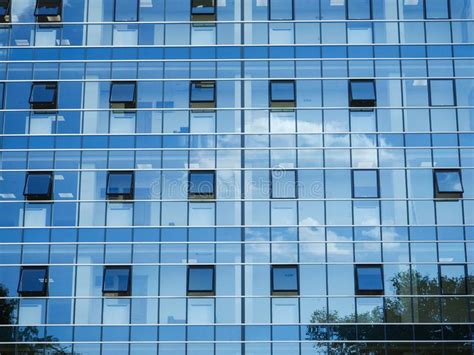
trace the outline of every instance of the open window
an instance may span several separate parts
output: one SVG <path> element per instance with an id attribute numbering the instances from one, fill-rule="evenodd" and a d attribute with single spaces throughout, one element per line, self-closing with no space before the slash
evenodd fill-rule
<path id="1" fill-rule="evenodd" d="M 22 296 L 28 297 L 39 296 L 47 296 L 48 292 L 48 267 L 44 266 L 25 266 L 21 268 L 20 278 L 18 288 L 18 294 Z"/>
<path id="2" fill-rule="evenodd" d="M 130 171 L 116 171 L 108 173 L 107 186 L 107 198 L 110 200 L 133 200 L 134 196 L 134 173 Z"/>
<path id="3" fill-rule="evenodd" d="M 276 170 L 271 170 L 271 194 L 272 198 L 297 198 L 297 174 L 296 170 L 291 170 L 280 169 Z"/>
<path id="4" fill-rule="evenodd" d="M 187 294 L 191 296 L 210 296 L 215 295 L 215 267 L 211 265 L 193 265 L 188 267 L 187 278 Z"/>
<path id="5" fill-rule="evenodd" d="M 457 199 L 462 198 L 464 192 L 463 187 L 460 169 L 435 169 L 434 172 L 434 179 L 435 197 L 438 198 Z"/>
<path id="6" fill-rule="evenodd" d="M 117 22 L 133 22 L 138 20 L 138 4 L 140 0 L 115 0 L 114 19 Z"/>
<path id="7" fill-rule="evenodd" d="M 371 11 L 371 0 L 348 0 L 347 5 L 347 15 L 348 19 L 353 20 L 369 20 L 372 18 Z"/>
<path id="8" fill-rule="evenodd" d="M 355 265 L 355 275 L 356 295 L 383 295 L 384 291 L 383 272 L 382 265 Z"/>
<path id="9" fill-rule="evenodd" d="M 198 199 L 211 199 L 215 198 L 215 171 L 208 171 L 204 170 L 202 171 L 190 171 L 188 181 L 188 197 Z"/>
<path id="10" fill-rule="evenodd" d="M 110 97 L 110 106 L 112 110 L 132 109 L 136 108 L 137 95 L 136 82 L 116 82 L 111 84 Z"/>
<path id="11" fill-rule="evenodd" d="M 131 266 L 107 266 L 104 268 L 103 283 L 103 295 L 106 296 L 116 297 L 119 296 L 130 296 L 131 292 Z"/>
<path id="12" fill-rule="evenodd" d="M 192 6 L 191 13 L 192 17 L 192 21 L 216 21 L 216 6 L 215 4 L 216 0 L 192 0 L 191 5 Z"/>
<path id="13" fill-rule="evenodd" d="M 378 170 L 352 170 L 353 178 L 353 198 L 379 198 Z"/>
<path id="14" fill-rule="evenodd" d="M 462 264 L 445 264 L 440 266 L 440 283 L 443 296 L 444 295 L 453 295 L 466 294 L 467 290 L 466 267 Z"/>
<path id="15" fill-rule="evenodd" d="M 271 269 L 271 281 L 272 295 L 290 296 L 299 294 L 299 273 L 297 265 L 273 265 Z"/>
<path id="16" fill-rule="evenodd" d="M 349 106 L 352 108 L 370 109 L 376 106 L 376 95 L 375 84 L 374 80 L 350 80 L 349 91 L 350 91 L 349 95 L 350 101 Z"/>
<path id="17" fill-rule="evenodd" d="M 270 107 L 275 108 L 291 108 L 296 106 L 296 101 L 295 82 L 292 80 L 279 80 L 277 81 L 270 81 Z"/>
<path id="18" fill-rule="evenodd" d="M 293 20 L 294 16 L 293 5 L 293 0 L 270 0 L 270 20 Z"/>
<path id="19" fill-rule="evenodd" d="M 215 89 L 216 85 L 215 81 L 191 81 L 190 98 L 190 108 L 215 108 L 216 106 Z"/>
<path id="20" fill-rule="evenodd" d="M 36 3 L 35 13 L 36 21 L 39 23 L 47 23 L 45 24 L 53 23 L 62 22 L 62 0 L 37 0 Z"/>
<path id="21" fill-rule="evenodd" d="M 53 184 L 53 174 L 50 172 L 31 172 L 27 174 L 24 189 L 24 195 L 27 200 L 51 200 L 52 196 Z"/>
<path id="22" fill-rule="evenodd" d="M 0 23 L 10 23 L 11 21 L 11 0 L 0 0 Z"/>
<path id="23" fill-rule="evenodd" d="M 57 92 L 58 86 L 56 82 L 37 82 L 32 84 L 29 101 L 30 105 L 33 110 L 52 110 L 57 109 L 57 98 L 58 94 Z"/>

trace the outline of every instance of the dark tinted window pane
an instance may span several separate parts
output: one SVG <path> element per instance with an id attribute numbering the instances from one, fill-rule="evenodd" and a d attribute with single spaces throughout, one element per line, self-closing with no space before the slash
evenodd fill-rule
<path id="1" fill-rule="evenodd" d="M 42 16 L 46 16 L 50 15 L 54 16 L 60 14 L 61 5 L 61 1 L 59 0 L 37 0 L 37 5 L 35 13 L 35 15 Z"/>
<path id="2" fill-rule="evenodd" d="M 272 198 L 296 198 L 296 171 L 292 170 L 273 170 L 272 173 Z"/>
<path id="3" fill-rule="evenodd" d="M 211 82 L 194 82 L 192 83 L 191 84 L 191 101 L 194 102 L 210 102 L 214 101 L 215 95 L 215 83 Z"/>
<path id="4" fill-rule="evenodd" d="M 192 0 L 192 14 L 214 14 L 215 10 L 214 0 Z"/>
<path id="5" fill-rule="evenodd" d="M 353 100 L 375 100 L 375 86 L 373 81 L 351 81 L 351 96 Z"/>
<path id="6" fill-rule="evenodd" d="M 298 274 L 296 266 L 291 266 L 287 267 L 272 267 L 273 291 L 275 292 L 294 291 L 294 292 L 298 291 Z"/>
<path id="7" fill-rule="evenodd" d="M 47 270 L 44 266 L 43 268 L 26 268 L 22 269 L 21 273 L 19 286 L 18 291 L 21 293 L 30 293 L 41 294 L 45 292 L 46 288 L 47 280 L 46 281 L 47 275 Z"/>
<path id="8" fill-rule="evenodd" d="M 293 19 L 293 0 L 271 0 L 270 5 L 271 12 L 270 17 L 271 20 L 282 20 Z"/>
<path id="9" fill-rule="evenodd" d="M 426 18 L 430 19 L 443 18 L 449 18 L 448 4 L 448 0 L 425 0 L 426 8 Z"/>
<path id="10" fill-rule="evenodd" d="M 191 194 L 214 194 L 215 172 L 191 172 L 189 182 L 190 183 L 189 190 Z"/>
<path id="11" fill-rule="evenodd" d="M 108 179 L 107 194 L 118 195 L 128 195 L 132 193 L 133 173 L 129 172 L 125 173 L 109 173 Z"/>
<path id="12" fill-rule="evenodd" d="M 465 265 L 440 265 L 441 279 L 442 294 L 465 294 L 466 290 Z"/>
<path id="13" fill-rule="evenodd" d="M 376 170 L 353 170 L 353 180 L 354 198 L 369 198 L 373 197 L 374 198 L 378 197 L 378 178 Z"/>
<path id="14" fill-rule="evenodd" d="M 371 17 L 371 1 L 369 0 L 348 0 L 348 18 L 351 19 L 370 19 Z"/>
<path id="15" fill-rule="evenodd" d="M 137 21 L 138 9 L 138 0 L 116 0 L 115 5 L 115 21 Z"/>
<path id="16" fill-rule="evenodd" d="M 383 287 L 382 266 L 356 266 L 357 287 L 359 292 L 374 292 L 383 291 Z"/>
<path id="17" fill-rule="evenodd" d="M 114 83 L 112 84 L 110 101 L 113 102 L 133 102 L 135 101 L 135 97 L 136 85 L 135 83 Z"/>
<path id="18" fill-rule="evenodd" d="M 33 174 L 28 174 L 24 192 L 25 195 L 35 195 L 39 196 L 41 195 L 46 196 L 50 195 L 51 184 L 52 180 L 52 176 L 50 173 L 40 174 L 35 173 Z"/>
<path id="19" fill-rule="evenodd" d="M 105 270 L 104 277 L 103 292 L 118 292 L 125 293 L 129 291 L 130 268 L 121 268 L 116 267 L 112 268 L 106 268 Z"/>
<path id="20" fill-rule="evenodd" d="M 460 171 L 456 170 L 450 171 L 436 171 L 435 173 L 436 181 L 438 192 L 442 193 L 457 192 L 463 192 L 463 189 L 461 180 Z"/>
<path id="21" fill-rule="evenodd" d="M 188 292 L 214 292 L 214 267 L 190 267 L 188 271 Z"/>
<path id="22" fill-rule="evenodd" d="M 2 82 L 0 85 L 0 109 L 3 109 L 4 107 L 4 88 L 5 86 Z"/>
<path id="23" fill-rule="evenodd" d="M 53 83 L 46 84 L 48 83 L 33 83 L 30 99 L 30 103 L 55 103 L 56 92 L 57 86 Z"/>
<path id="24" fill-rule="evenodd" d="M 295 101 L 295 83 L 291 81 L 277 81 L 275 82 L 271 82 L 271 101 Z"/>
<path id="25" fill-rule="evenodd" d="M 8 12 L 10 5 L 9 6 L 10 1 L 8 0 L 0 0 L 0 16 L 5 16 Z"/>

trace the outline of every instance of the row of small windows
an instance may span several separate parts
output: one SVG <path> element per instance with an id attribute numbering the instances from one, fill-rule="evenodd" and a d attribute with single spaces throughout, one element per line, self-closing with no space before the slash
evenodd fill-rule
<path id="1" fill-rule="evenodd" d="M 371 110 L 377 105 L 375 80 L 354 79 L 349 81 L 349 106 L 354 110 Z M 274 80 L 269 82 L 269 106 L 274 109 L 290 109 L 296 107 L 296 82 L 292 80 Z M 31 108 L 37 111 L 57 109 L 58 87 L 57 82 L 36 82 L 32 84 L 29 101 Z M 137 82 L 112 82 L 109 96 L 110 108 L 114 110 L 133 109 L 137 108 Z M 216 81 L 191 81 L 190 86 L 190 107 L 196 109 L 211 109 L 216 107 Z M 454 88 L 453 80 L 447 79 L 433 79 L 429 81 L 431 94 L 430 102 L 432 106 L 450 106 L 455 105 L 453 92 Z"/>
<path id="2" fill-rule="evenodd" d="M 443 19 L 450 18 L 449 0 L 419 0 L 412 1 L 404 0 L 405 11 L 422 12 L 425 19 Z M 63 5 L 62 0 L 36 0 L 35 15 L 39 23 L 48 23 L 61 22 Z M 191 0 L 191 21 L 217 21 L 216 0 Z M 114 15 L 114 20 L 119 22 L 132 21 L 138 21 L 139 5 L 139 0 L 115 0 Z M 373 18 L 372 4 L 372 0 L 347 0 L 346 17 L 351 20 L 369 20 Z M 270 0 L 269 6 L 270 20 L 294 20 L 294 5 L 293 0 Z M 0 0 L 0 19 L 4 22 L 11 22 L 11 4 L 13 0 Z M 339 1 L 331 1 L 331 6 L 337 10 L 345 5 L 345 0 Z"/>
<path id="3" fill-rule="evenodd" d="M 435 169 L 433 173 L 434 183 L 434 197 L 444 199 L 458 199 L 463 197 L 463 187 L 460 169 Z M 214 199 L 216 195 L 216 180 L 215 171 L 211 170 L 190 171 L 188 177 L 188 198 L 193 199 Z M 108 200 L 134 200 L 134 172 L 127 171 L 108 172 L 106 193 Z M 25 199 L 32 201 L 39 200 L 51 200 L 53 189 L 53 172 L 31 172 L 27 174 L 24 190 Z M 352 171 L 353 198 L 379 198 L 379 175 L 378 170 L 370 169 L 358 169 Z M 271 170 L 271 197 L 280 199 L 289 198 L 297 198 L 297 170 L 281 170 Z"/>
<path id="4" fill-rule="evenodd" d="M 384 295 L 384 283 L 383 266 L 379 264 L 358 264 L 354 266 L 355 295 Z M 192 265 L 187 267 L 187 296 L 215 296 L 216 290 L 215 265 Z M 110 297 L 131 296 L 131 282 L 132 266 L 113 265 L 115 266 L 104 266 L 102 290 L 103 296 Z M 272 265 L 270 279 L 272 296 L 292 296 L 299 295 L 299 269 L 297 265 L 285 265 Z M 21 271 L 18 289 L 18 293 L 25 297 L 48 296 L 48 266 L 23 266 Z M 442 295 L 467 294 L 467 289 L 465 264 L 440 264 L 439 270 Z M 453 280 L 452 275 L 465 275 L 460 279 Z"/>

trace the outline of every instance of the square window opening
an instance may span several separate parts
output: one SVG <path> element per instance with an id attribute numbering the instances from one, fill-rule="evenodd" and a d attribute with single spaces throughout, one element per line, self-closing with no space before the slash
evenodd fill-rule
<path id="1" fill-rule="evenodd" d="M 189 198 L 198 199 L 215 199 L 215 171 L 189 171 L 188 188 L 188 194 Z"/>
<path id="2" fill-rule="evenodd" d="M 190 87 L 190 108 L 215 108 L 216 104 L 215 93 L 216 85 L 215 81 L 192 81 Z"/>
<path id="3" fill-rule="evenodd" d="M 63 8 L 62 0 L 37 0 L 36 5 L 35 12 L 35 16 L 38 23 L 54 23 L 62 21 L 62 6 Z"/>
<path id="4" fill-rule="evenodd" d="M 297 198 L 297 174 L 296 170 L 271 170 L 271 197 L 278 199 L 293 198 Z"/>
<path id="5" fill-rule="evenodd" d="M 448 199 L 458 199 L 462 198 L 464 192 L 463 187 L 461 173 L 461 169 L 438 169 L 434 171 L 434 178 L 435 198 Z"/>
<path id="6" fill-rule="evenodd" d="M 207 265 L 196 265 L 188 267 L 187 278 L 187 294 L 191 296 L 210 296 L 215 295 L 215 267 Z"/>
<path id="7" fill-rule="evenodd" d="M 198 21 L 196 22 L 207 21 L 216 21 L 216 9 L 215 0 L 192 0 L 191 9 L 192 21 Z"/>
<path id="8" fill-rule="evenodd" d="M 103 283 L 103 295 L 106 296 L 116 297 L 121 296 L 130 296 L 131 292 L 131 266 L 107 266 L 104 268 Z"/>
<path id="9" fill-rule="evenodd" d="M 47 200 L 51 200 L 52 196 L 53 184 L 53 174 L 50 172 L 31 172 L 27 174 L 24 189 L 24 195 L 26 199 L 30 201 Z"/>
<path id="10" fill-rule="evenodd" d="M 383 278 L 383 269 L 381 265 L 356 265 L 355 271 L 355 275 L 356 295 L 383 295 L 384 291 Z"/>
<path id="11" fill-rule="evenodd" d="M 32 109 L 40 112 L 43 110 L 53 110 L 57 109 L 57 95 L 58 97 L 57 88 L 58 88 L 57 83 L 45 82 L 38 82 L 32 84 L 29 102 Z"/>
<path id="12" fill-rule="evenodd" d="M 107 182 L 107 196 L 109 200 L 117 200 L 121 201 L 126 200 L 133 200 L 134 196 L 134 173 L 129 171 L 125 172 L 109 172 Z"/>
<path id="13" fill-rule="evenodd" d="M 114 110 L 135 109 L 136 107 L 137 95 L 136 82 L 117 82 L 111 84 L 110 97 L 110 107 Z"/>
<path id="14" fill-rule="evenodd" d="M 0 0 L 0 23 L 10 23 L 11 21 L 11 0 Z"/>
<path id="15" fill-rule="evenodd" d="M 272 291 L 272 295 L 283 296 L 299 295 L 299 273 L 297 265 L 273 265 L 271 271 L 272 273 L 271 278 L 272 286 L 271 284 Z"/>
<path id="16" fill-rule="evenodd" d="M 350 80 L 349 91 L 350 89 L 349 97 L 350 101 L 349 106 L 353 108 L 372 110 L 376 105 L 376 95 L 375 84 L 374 80 Z"/>
<path id="17" fill-rule="evenodd" d="M 275 108 L 294 108 L 296 105 L 296 97 L 295 82 L 290 80 L 283 81 L 270 81 L 270 107 Z"/>
<path id="18" fill-rule="evenodd" d="M 48 268 L 45 266 L 31 266 L 26 267 L 22 267 L 21 270 L 18 288 L 18 294 L 21 296 L 31 297 L 36 296 L 47 296 L 48 292 Z"/>
<path id="19" fill-rule="evenodd" d="M 353 178 L 353 198 L 379 198 L 379 179 L 377 170 L 352 170 Z"/>

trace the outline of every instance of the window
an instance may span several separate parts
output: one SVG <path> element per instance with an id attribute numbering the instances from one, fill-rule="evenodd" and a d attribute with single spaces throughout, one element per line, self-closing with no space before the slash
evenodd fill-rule
<path id="1" fill-rule="evenodd" d="M 103 283 L 103 296 L 130 296 L 131 290 L 131 266 L 107 266 L 104 268 Z"/>
<path id="2" fill-rule="evenodd" d="M 376 101 L 375 84 L 374 80 L 350 80 L 350 107 L 370 108 L 376 106 Z"/>
<path id="3" fill-rule="evenodd" d="M 53 180 L 53 176 L 51 172 L 32 172 L 27 174 L 24 189 L 24 195 L 27 200 L 51 200 L 52 194 Z"/>
<path id="4" fill-rule="evenodd" d="M 118 22 L 137 21 L 138 19 L 138 0 L 115 0 L 114 20 Z"/>
<path id="5" fill-rule="evenodd" d="M 191 94 L 190 92 L 191 101 L 190 106 L 193 108 L 215 108 L 215 81 L 192 81 L 191 84 Z"/>
<path id="6" fill-rule="evenodd" d="M 48 268 L 45 266 L 31 266 L 26 267 L 22 267 L 20 277 L 18 288 L 18 293 L 22 296 L 46 296 L 48 292 Z"/>
<path id="7" fill-rule="evenodd" d="M 378 170 L 353 170 L 353 198 L 379 198 L 378 179 Z"/>
<path id="8" fill-rule="evenodd" d="M 215 295 L 215 270 L 214 266 L 202 265 L 198 265 L 194 266 L 188 266 L 187 285 L 187 291 L 188 295 L 198 296 Z"/>
<path id="9" fill-rule="evenodd" d="M 449 7 L 448 0 L 425 0 L 425 10 L 426 18 L 429 19 L 446 19 L 450 18 Z"/>
<path id="10" fill-rule="evenodd" d="M 295 99 L 296 95 L 295 92 L 295 82 L 287 80 L 285 81 L 270 81 L 270 107 L 295 107 Z"/>
<path id="11" fill-rule="evenodd" d="M 430 102 L 431 106 L 451 106 L 455 105 L 454 90 L 454 84 L 453 80 L 429 80 L 430 90 Z"/>
<path id="12" fill-rule="evenodd" d="M 384 290 L 383 281 L 383 271 L 381 265 L 356 265 L 355 274 L 356 294 L 361 295 L 378 295 L 383 294 Z"/>
<path id="13" fill-rule="evenodd" d="M 274 265 L 271 270 L 272 292 L 273 295 L 297 295 L 299 292 L 299 282 L 298 267 L 295 265 Z"/>
<path id="14" fill-rule="evenodd" d="M 348 6 L 347 10 L 348 14 L 348 19 L 355 20 L 363 20 L 370 19 L 372 18 L 371 13 L 371 0 L 348 0 Z"/>
<path id="15" fill-rule="evenodd" d="M 132 200 L 134 197 L 134 172 L 109 172 L 108 176 L 107 185 L 107 195 L 108 199 L 113 200 Z"/>
<path id="16" fill-rule="evenodd" d="M 272 198 L 296 198 L 297 192 L 296 185 L 297 177 L 297 172 L 294 170 L 272 170 L 271 175 L 271 194 Z"/>
<path id="17" fill-rule="evenodd" d="M 215 0 L 192 0 L 192 7 L 191 12 L 193 21 L 216 21 L 216 17 Z"/>
<path id="18" fill-rule="evenodd" d="M 32 109 L 36 110 L 51 109 L 57 109 L 57 83 L 45 82 L 38 82 L 32 84 L 29 103 L 30 103 Z"/>
<path id="19" fill-rule="evenodd" d="M 442 293 L 444 295 L 467 294 L 466 271 L 464 265 L 454 264 L 448 265 L 440 265 L 440 281 Z"/>
<path id="20" fill-rule="evenodd" d="M 62 0 L 37 0 L 36 5 L 35 14 L 37 22 L 44 23 L 61 22 L 62 6 Z"/>
<path id="21" fill-rule="evenodd" d="M 11 21 L 11 4 L 10 0 L 0 0 L 0 23 L 7 23 Z"/>
<path id="22" fill-rule="evenodd" d="M 458 169 L 438 169 L 434 171 L 435 189 L 435 198 L 461 198 L 463 194 L 463 188 L 461 176 L 461 171 Z"/>
<path id="23" fill-rule="evenodd" d="M 215 194 L 215 171 L 193 171 L 189 173 L 188 190 L 188 194 L 190 198 L 214 198 Z"/>
<path id="24" fill-rule="evenodd" d="M 110 99 L 110 107 L 115 110 L 126 109 L 131 109 L 136 108 L 136 82 L 117 82 L 111 84 Z"/>
<path id="25" fill-rule="evenodd" d="M 294 15 L 293 12 L 293 0 L 271 0 L 270 3 L 270 20 L 293 20 Z"/>

